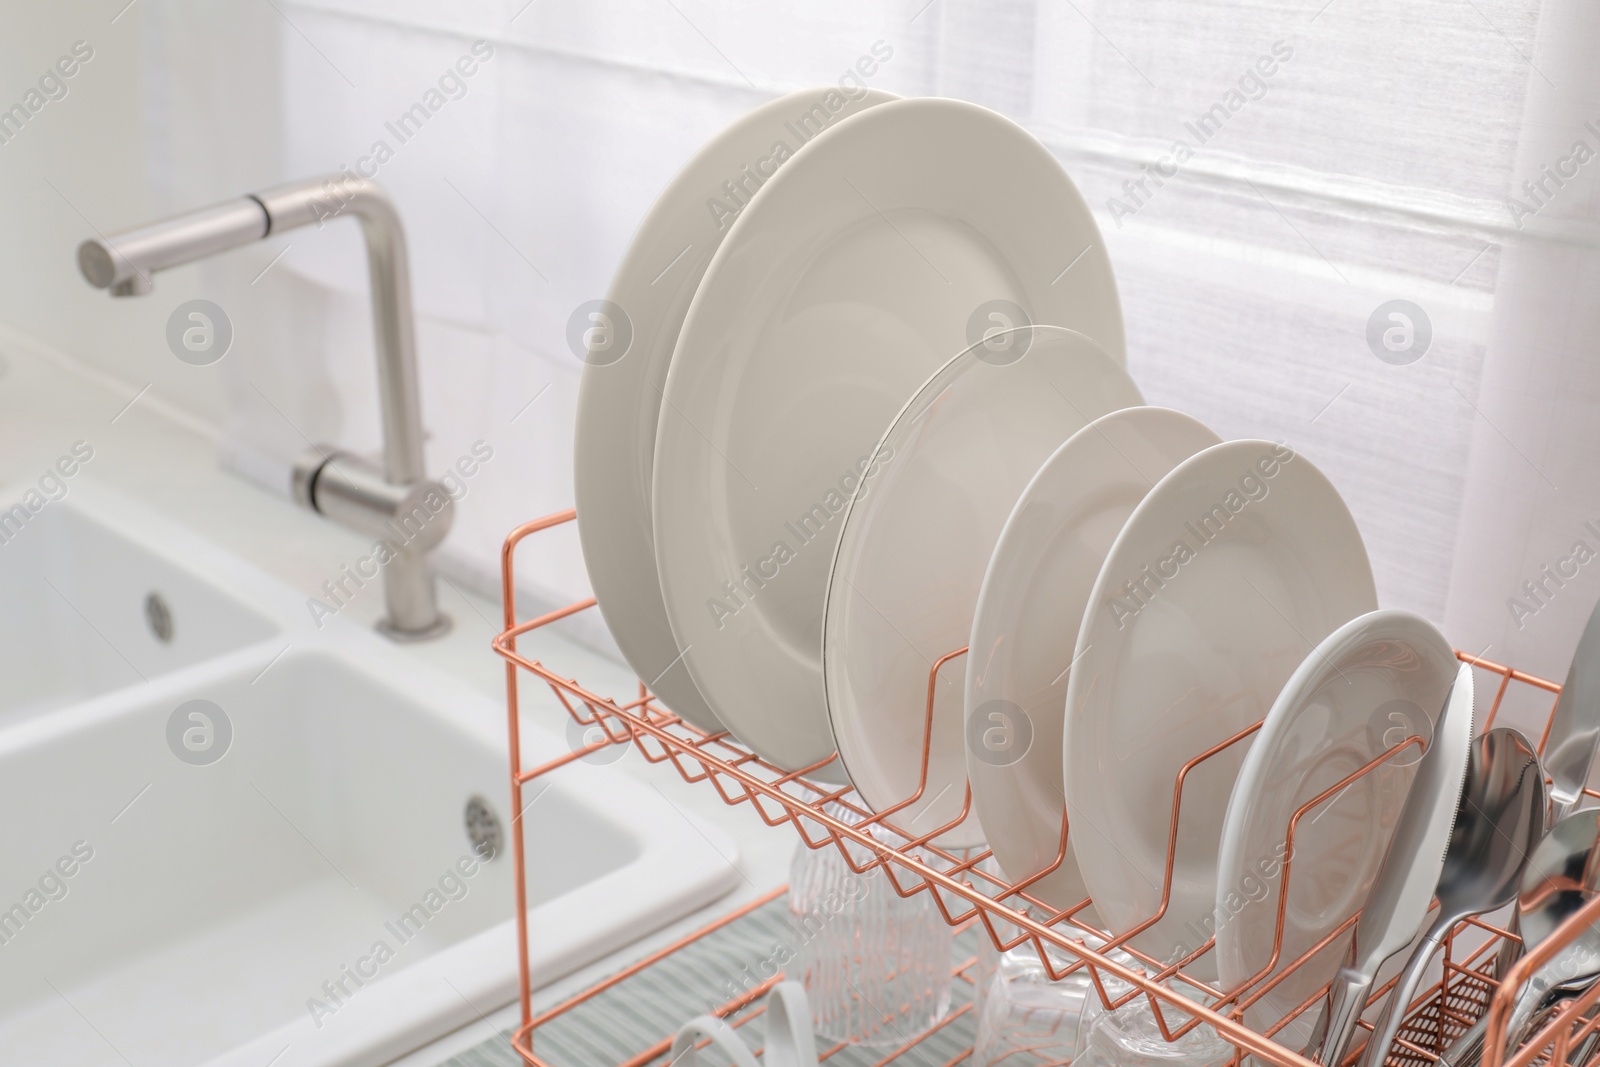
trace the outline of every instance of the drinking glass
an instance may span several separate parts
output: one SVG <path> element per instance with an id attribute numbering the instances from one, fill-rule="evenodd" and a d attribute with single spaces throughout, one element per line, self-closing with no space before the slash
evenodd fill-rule
<path id="1" fill-rule="evenodd" d="M 1052 980 L 1032 943 L 1025 943 L 1000 955 L 978 1013 L 977 1035 L 972 1060 L 974 1067 L 1064 1067 L 1075 1059 L 1080 1022 L 1091 1000 L 1098 1000 L 1086 967 L 1060 980 Z M 1057 974 L 1072 961 L 1051 945 L 1046 947 Z"/>
<path id="2" fill-rule="evenodd" d="M 1148 997 L 1139 995 L 1114 1011 L 1106 1011 L 1097 996 L 1091 996 L 1080 1024 L 1075 1067 L 1222 1067 L 1234 1056 L 1236 1048 L 1205 1025 L 1196 1026 L 1176 1041 L 1168 1041 L 1162 1032 Z M 1189 1023 L 1190 1017 L 1175 1008 L 1163 1007 L 1162 1016 L 1170 1030 Z M 1113 980 L 1107 983 L 1114 1000 L 1132 987 Z M 1193 997 L 1194 992 L 1186 987 L 1185 995 Z"/>
<path id="3" fill-rule="evenodd" d="M 953 935 L 926 890 L 902 899 L 879 868 L 860 875 L 850 869 L 837 847 L 830 845 L 814 850 L 801 843 L 792 860 L 789 899 L 799 977 L 809 996 L 816 1033 L 832 1040 L 871 1046 L 897 1044 L 911 1040 L 938 1022 L 949 1010 Z M 835 804 L 828 813 L 847 822 L 859 822 L 860 817 Z M 872 858 L 865 848 L 847 844 L 857 867 Z"/>

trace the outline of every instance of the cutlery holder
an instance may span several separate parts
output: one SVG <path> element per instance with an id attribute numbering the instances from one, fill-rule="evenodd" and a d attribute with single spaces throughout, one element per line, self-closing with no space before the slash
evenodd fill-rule
<path id="1" fill-rule="evenodd" d="M 705 733 L 658 705 L 642 684 L 628 700 L 600 695 L 517 651 L 519 637 L 595 607 L 592 597 L 523 622 L 515 617 L 516 548 L 526 539 L 574 520 L 571 509 L 523 525 L 508 535 L 501 554 L 504 628 L 492 645 L 506 663 L 512 810 L 523 810 L 526 784 L 611 745 L 631 745 L 649 764 L 668 764 L 687 782 L 703 782 L 730 805 L 749 804 L 769 826 L 790 825 L 812 849 L 833 848 L 855 873 L 881 872 L 883 882 L 903 898 L 924 893 L 947 924 L 975 928 L 1001 952 L 1029 944 L 1052 979 L 1086 973 L 1100 1008 L 1111 1011 L 1142 996 L 1163 1039 L 1176 1042 L 1203 1025 L 1233 1047 L 1235 1067 L 1247 1057 L 1278 1067 L 1314 1067 L 1298 1050 L 1279 1043 L 1275 1035 L 1321 1002 L 1327 984 L 1279 1021 L 1259 1031 L 1244 1023 L 1245 1011 L 1284 978 L 1354 926 L 1355 916 L 1296 959 L 1226 990 L 1195 976 L 1193 965 L 1214 949 L 1211 938 L 1173 965 L 1158 961 L 1129 944 L 1127 939 L 1156 922 L 1161 911 L 1128 930 L 1100 931 L 1084 917 L 1089 899 L 1063 910 L 1050 907 L 1028 891 L 1039 876 L 1014 884 L 996 872 L 986 850 L 952 853 L 931 844 L 968 814 L 971 795 L 950 824 L 912 831 L 894 818 L 921 793 L 874 813 L 851 790 L 810 780 L 829 761 L 787 772 L 760 760 L 726 733 Z M 1480 919 L 1467 919 L 1451 930 L 1436 968 L 1440 975 L 1409 1007 L 1386 1064 L 1395 1067 L 1435 1064 L 1448 1044 L 1488 1012 L 1489 1042 L 1482 1067 L 1560 1066 L 1600 1023 L 1590 1010 L 1600 999 L 1600 985 L 1573 1000 L 1521 1047 L 1500 1055 L 1506 1016 L 1519 988 L 1533 971 L 1600 918 L 1600 899 L 1587 905 L 1498 980 L 1494 973 L 1497 948 L 1513 933 Z M 538 766 L 523 768 L 519 743 L 519 685 L 528 677 L 547 685 L 569 716 L 597 740 Z M 590 994 L 538 1015 L 533 1012 L 526 926 L 526 857 L 521 834 L 513 834 L 521 1019 L 511 1044 L 530 1066 L 551 1067 L 535 1052 L 535 1032 Z M 1478 657 L 1457 653 L 1493 686 L 1491 706 L 1478 709 L 1486 731 L 1515 693 L 1518 706 L 1538 700 L 1544 731 L 1560 685 Z M 1287 898 L 1296 825 L 1323 803 L 1403 749 L 1426 741 L 1414 736 L 1398 738 L 1389 750 L 1292 813 L 1285 849 L 1279 902 Z M 1252 737 L 1259 723 L 1195 755 L 1180 770 L 1173 784 L 1171 826 L 1178 827 L 1185 781 L 1196 767 Z M 934 663 L 926 683 L 930 722 L 936 677 L 966 654 L 955 648 Z M 765 984 L 728 1001 L 715 1014 L 735 1016 L 765 993 Z M 634 1067 L 665 1061 L 670 1034 L 666 1043 L 625 1062 Z M 1365 1036 L 1392 981 L 1378 988 L 1361 1024 Z M 694 935 L 623 972 L 623 977 L 698 937 Z M 1163 909 L 1170 889 L 1175 842 L 1169 841 Z M 1067 855 L 1069 827 L 1063 815 L 1058 861 Z M 917 1044 L 915 1039 L 881 1058 L 885 1064 Z"/>

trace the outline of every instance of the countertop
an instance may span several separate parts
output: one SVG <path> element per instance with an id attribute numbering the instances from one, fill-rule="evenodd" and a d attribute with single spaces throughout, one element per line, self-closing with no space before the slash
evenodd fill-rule
<path id="1" fill-rule="evenodd" d="M 217 433 L 132 383 L 105 376 L 0 324 L 0 487 L 31 482 L 81 439 L 94 447 L 94 458 L 80 476 L 120 489 L 309 596 L 318 595 L 321 583 L 367 545 L 368 539 L 294 506 L 286 494 L 278 495 L 221 468 Z M 698 912 L 535 993 L 536 1006 L 550 1005 L 785 881 L 795 841 L 792 831 L 767 827 L 748 806 L 728 807 L 709 786 L 685 784 L 670 768 L 649 765 L 632 750 L 611 766 L 650 782 L 672 804 L 722 829 L 738 846 L 739 889 Z M 486 693 L 499 706 L 504 698 L 504 662 L 489 649 L 500 610 L 498 603 L 447 581 L 440 583 L 441 601 L 456 623 L 448 637 L 406 649 Z M 523 639 L 522 649 L 600 693 L 631 694 L 637 683 L 624 665 L 552 632 L 540 632 Z M 431 1067 L 517 1023 L 517 1009 L 513 1003 L 395 1062 L 404 1067 Z M 543 686 L 522 686 L 525 719 L 562 735 L 567 714 Z M 342 613 L 369 626 L 382 614 L 382 593 L 374 582 Z"/>

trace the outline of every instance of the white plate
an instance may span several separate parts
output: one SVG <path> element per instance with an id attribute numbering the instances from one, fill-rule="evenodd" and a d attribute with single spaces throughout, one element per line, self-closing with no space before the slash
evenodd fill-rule
<path id="1" fill-rule="evenodd" d="M 1300 665 L 1271 708 L 1234 785 L 1222 832 L 1215 906 L 1218 977 L 1225 991 L 1257 975 L 1271 961 L 1290 819 L 1296 811 L 1413 733 L 1429 741 L 1459 664 L 1449 644 L 1434 626 L 1412 613 L 1389 609 L 1362 615 L 1336 630 Z M 1357 911 L 1366 898 L 1392 834 L 1422 751 L 1406 749 L 1305 814 L 1296 826 L 1282 946 L 1274 973 L 1300 957 Z M 1276 1024 L 1334 976 L 1351 941 L 1348 932 L 1282 981 L 1247 1010 L 1246 1021 L 1260 1029 Z M 1284 1038 L 1307 1041 L 1318 1012 L 1310 1011 L 1292 1023 Z"/>
<path id="2" fill-rule="evenodd" d="M 939 671 L 931 730 L 927 718 L 929 672 L 941 657 L 967 645 L 984 574 L 1002 528 L 1028 482 L 1062 442 L 1106 412 L 1142 403 L 1140 394 L 1124 369 L 1081 333 L 1041 326 L 1002 332 L 956 357 L 925 384 L 891 425 L 872 458 L 880 473 L 860 490 L 847 509 L 827 591 L 822 649 L 829 722 L 849 779 L 871 807 L 880 812 L 917 794 L 925 729 L 930 741 L 926 783 L 917 799 L 894 817 L 897 824 L 918 834 L 933 831 L 960 817 L 966 799 L 967 761 L 964 752 L 962 667 L 959 663 Z M 982 842 L 982 830 L 971 816 L 939 837 L 945 847 L 966 848 Z"/>
<path id="3" fill-rule="evenodd" d="M 722 183 L 743 182 L 747 193 L 759 177 L 805 145 L 797 132 L 802 116 L 810 116 L 813 131 L 819 114 L 834 120 L 898 97 L 875 90 L 862 90 L 852 99 L 831 86 L 801 90 L 754 109 L 707 142 L 666 187 L 643 220 L 613 280 L 607 307 L 585 309 L 603 320 L 580 315 L 577 323 L 588 330 L 585 363 L 579 390 L 575 445 L 575 496 L 583 555 L 599 608 L 630 666 L 675 713 L 706 729 L 721 727 L 681 663 L 662 601 L 654 553 L 650 501 L 655 436 L 667 368 L 687 309 L 711 258 L 731 227 L 731 220 L 710 208 L 711 201 L 733 204 Z"/>
<path id="4" fill-rule="evenodd" d="M 1221 441 L 1215 433 L 1186 414 L 1159 407 L 1132 407 L 1102 416 L 1061 445 L 1032 478 L 1007 519 L 987 567 L 972 623 L 965 677 L 966 761 L 975 814 L 1003 872 L 1014 882 L 1031 877 L 1053 865 L 1060 854 L 1064 802 L 1061 755 L 1064 702 L 1076 636 L 1088 598 L 1109 549 L 1135 507 L 1161 478 L 1185 459 Z M 1070 848 L 1055 869 L 1031 885 L 1029 892 L 1060 911 L 1077 904 L 1087 892 Z"/>
<path id="5" fill-rule="evenodd" d="M 1113 932 L 1125 932 L 1156 916 L 1162 898 L 1176 777 L 1185 763 L 1262 719 L 1294 670 L 1317 643 L 1348 620 L 1377 608 L 1368 554 L 1350 513 L 1331 483 L 1308 460 L 1282 445 L 1246 439 L 1214 446 L 1186 460 L 1157 484 L 1135 510 L 1108 554 L 1086 608 L 1069 677 L 1064 738 L 1064 780 L 1073 849 L 1101 918 Z M 1247 749 L 1247 739 L 1197 765 L 1185 780 L 1170 899 L 1163 918 L 1136 936 L 1133 943 L 1159 959 L 1170 960 L 1194 950 L 1210 937 L 1221 826 L 1233 784 Z M 1195 964 L 1201 975 L 1216 968 L 1210 951 Z"/>
<path id="6" fill-rule="evenodd" d="M 832 756 L 819 661 L 823 598 L 842 513 L 870 458 L 886 426 L 928 376 L 1008 316 L 990 301 L 1014 301 L 1030 319 L 1079 329 L 1121 363 L 1123 336 L 1115 285 L 1097 228 L 1085 203 L 1050 153 L 1017 125 L 976 105 L 941 99 L 891 101 L 835 123 L 770 179 L 733 225 L 694 298 L 671 363 L 657 439 L 653 501 L 657 560 L 667 613 L 690 673 L 719 718 L 762 757 L 793 770 Z"/>

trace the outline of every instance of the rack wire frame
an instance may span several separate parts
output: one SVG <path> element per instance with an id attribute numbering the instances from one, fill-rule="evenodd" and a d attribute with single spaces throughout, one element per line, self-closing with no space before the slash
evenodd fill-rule
<path id="1" fill-rule="evenodd" d="M 874 812 L 850 788 L 818 783 L 809 778 L 833 758 L 790 772 L 760 759 L 725 732 L 706 733 L 657 704 L 644 685 L 626 702 L 600 695 L 517 651 L 518 638 L 596 606 L 592 596 L 526 621 L 517 621 L 514 596 L 516 550 L 528 538 L 575 520 L 576 510 L 568 509 L 518 526 L 505 540 L 501 557 L 504 629 L 491 644 L 504 660 L 512 811 L 521 812 L 526 784 L 610 745 L 631 745 L 650 764 L 669 764 L 686 782 L 706 782 L 729 805 L 749 804 L 768 826 L 791 825 L 810 849 L 835 847 L 857 875 L 879 870 L 902 898 L 927 892 L 945 921 L 955 927 L 979 923 L 998 952 L 1031 944 L 1047 973 L 1058 980 L 1085 969 L 1103 1008 L 1111 1011 L 1144 996 L 1165 1039 L 1177 1040 L 1197 1026 L 1207 1025 L 1236 1049 L 1232 1067 L 1249 1055 L 1275 1067 L 1317 1067 L 1310 1059 L 1274 1039 L 1281 1030 L 1323 1000 L 1328 984 L 1260 1032 L 1244 1022 L 1245 1011 L 1355 926 L 1356 915 L 1286 965 L 1280 957 L 1296 835 L 1301 820 L 1407 747 L 1423 748 L 1427 739 L 1410 735 L 1297 809 L 1288 821 L 1273 950 L 1265 967 L 1234 988 L 1223 990 L 1191 973 L 1192 964 L 1214 948 L 1213 937 L 1176 962 L 1157 961 L 1129 942 L 1164 916 L 1170 897 L 1184 786 L 1196 767 L 1254 735 L 1260 722 L 1221 741 L 1182 765 L 1173 784 L 1165 879 L 1158 911 L 1135 926 L 1115 933 L 1096 928 L 1080 917 L 1092 902 L 1087 898 L 1065 909 L 1054 908 L 1029 891 L 1067 856 L 1069 828 L 1064 811 L 1058 852 L 1051 866 L 1023 881 L 1009 882 L 991 869 L 988 850 L 948 851 L 934 843 L 971 811 L 970 785 L 960 812 L 945 825 L 913 833 L 892 819 L 924 795 L 935 689 L 941 671 L 968 651 L 955 649 L 936 660 L 928 675 L 921 778 L 912 796 Z M 1516 934 L 1473 917 L 1459 924 L 1445 940 L 1440 979 L 1414 1000 L 1386 1061 L 1388 1067 L 1432 1067 L 1452 1041 L 1487 1012 L 1488 1041 L 1482 1067 L 1564 1067 L 1569 1053 L 1600 1028 L 1600 985 L 1568 1003 L 1518 1049 L 1504 1051 L 1505 1026 L 1517 992 L 1535 971 L 1600 919 L 1598 898 L 1510 968 L 1502 981 L 1493 972 L 1499 944 Z M 530 1067 L 551 1067 L 533 1049 L 538 1028 L 772 898 L 772 893 L 638 962 L 599 985 L 537 1015 L 533 1011 L 528 942 L 525 843 L 519 823 L 512 832 L 521 1023 L 512 1035 L 512 1046 Z M 600 737 L 535 767 L 521 766 L 519 684 L 524 673 L 546 684 L 573 720 Z M 1492 727 L 1512 684 L 1546 695 L 1552 713 L 1559 684 L 1459 651 L 1458 658 L 1498 680 L 1483 729 Z M 744 1020 L 776 977 L 723 1004 L 714 1014 Z M 670 1034 L 623 1065 L 641 1067 L 659 1058 L 671 1044 Z M 1369 1014 L 1394 986 L 1391 980 L 1370 995 Z M 1542 753 L 1549 731 L 1549 712 L 1538 745 Z"/>

